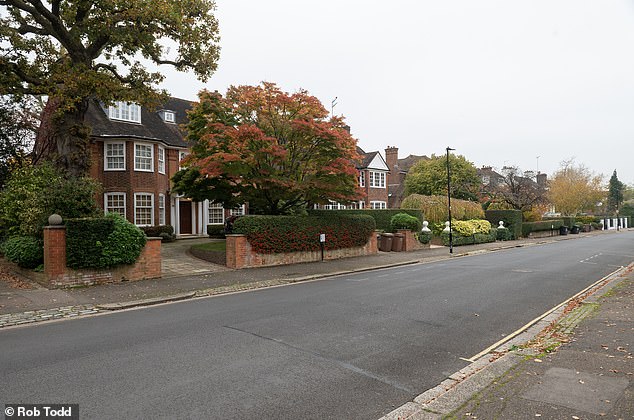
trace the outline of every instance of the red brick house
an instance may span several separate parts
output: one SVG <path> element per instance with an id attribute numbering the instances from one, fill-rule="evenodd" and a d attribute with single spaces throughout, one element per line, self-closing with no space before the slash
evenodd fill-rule
<path id="1" fill-rule="evenodd" d="M 108 107 L 94 103 L 90 105 L 86 117 L 87 122 L 92 128 L 91 137 L 93 163 L 89 174 L 103 185 L 103 194 L 98 198 L 98 202 L 106 212 L 118 212 L 131 222 L 139 226 L 173 225 L 176 235 L 205 235 L 207 224 L 223 224 L 230 212 L 208 202 L 196 202 L 171 192 L 170 178 L 179 170 L 180 161 L 189 151 L 179 126 L 187 121 L 186 111 L 192 106 L 190 101 L 172 98 L 154 113 L 139 105 L 120 102 Z M 236 214 L 244 213 L 244 209 L 231 211 Z"/>
<path id="2" fill-rule="evenodd" d="M 405 197 L 405 179 L 412 166 L 421 160 L 428 160 L 430 159 L 426 156 L 409 155 L 408 157 L 401 159 L 398 158 L 398 148 L 389 146 L 385 150 L 386 161 L 389 170 L 388 181 L 388 208 L 400 208 L 401 203 Z"/>

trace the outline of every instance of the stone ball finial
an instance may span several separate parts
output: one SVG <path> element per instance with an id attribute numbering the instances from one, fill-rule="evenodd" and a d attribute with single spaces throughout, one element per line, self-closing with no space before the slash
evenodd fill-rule
<path id="1" fill-rule="evenodd" d="M 52 214 L 48 219 L 48 223 L 50 226 L 54 226 L 61 225 L 62 223 L 62 218 L 60 215 L 56 214 Z"/>
<path id="2" fill-rule="evenodd" d="M 499 228 L 505 228 L 504 223 L 503 221 L 499 221 Z"/>
<path id="3" fill-rule="evenodd" d="M 423 221 L 423 225 L 422 230 L 424 232 L 430 232 L 430 229 L 428 227 L 429 222 L 427 221 Z"/>

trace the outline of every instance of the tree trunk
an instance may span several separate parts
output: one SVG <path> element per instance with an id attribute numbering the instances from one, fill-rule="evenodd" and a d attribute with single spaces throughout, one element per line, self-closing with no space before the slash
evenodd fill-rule
<path id="1" fill-rule="evenodd" d="M 58 99 L 50 98 L 42 114 L 41 122 L 37 135 L 34 150 L 34 163 L 45 161 L 50 161 L 70 175 L 80 177 L 88 174 L 91 163 L 90 136 L 90 127 L 86 125 L 84 119 L 88 106 L 88 99 L 84 99 L 76 105 L 74 109 L 68 110 L 60 110 Z"/>

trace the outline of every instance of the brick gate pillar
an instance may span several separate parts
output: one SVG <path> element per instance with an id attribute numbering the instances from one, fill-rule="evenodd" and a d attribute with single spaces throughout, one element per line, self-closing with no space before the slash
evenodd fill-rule
<path id="1" fill-rule="evenodd" d="M 49 279 L 64 275 L 66 271 L 66 231 L 65 226 L 58 225 L 44 227 L 44 272 Z"/>

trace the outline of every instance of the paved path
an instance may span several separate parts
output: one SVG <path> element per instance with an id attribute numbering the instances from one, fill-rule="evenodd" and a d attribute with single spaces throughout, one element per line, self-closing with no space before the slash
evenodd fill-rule
<path id="1" fill-rule="evenodd" d="M 189 276 L 193 276 L 218 272 L 229 271 L 227 267 L 211 263 L 195 257 L 191 255 L 188 251 L 192 245 L 211 242 L 214 240 L 204 238 L 198 239 L 184 239 L 169 243 L 165 243 L 161 244 L 162 271 L 162 277 L 166 278 L 170 277 Z"/>

